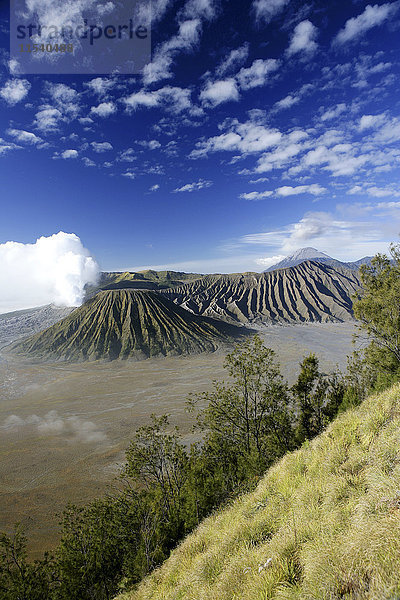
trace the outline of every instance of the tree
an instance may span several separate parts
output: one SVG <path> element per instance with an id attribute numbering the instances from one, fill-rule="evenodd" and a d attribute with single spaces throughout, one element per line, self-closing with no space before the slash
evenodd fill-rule
<path id="1" fill-rule="evenodd" d="M 13 535 L 0 534 L 0 596 L 2 600 L 50 600 L 58 584 L 54 559 L 47 553 L 41 561 L 28 562 L 26 549 L 27 539 L 20 526 L 16 525 Z"/>
<path id="2" fill-rule="evenodd" d="M 387 384 L 398 379 L 400 375 L 400 244 L 390 244 L 390 257 L 378 253 L 372 260 L 370 265 L 362 265 L 360 269 L 361 280 L 363 287 L 363 292 L 357 295 L 354 302 L 354 313 L 359 323 L 359 330 L 366 333 L 371 341 L 365 351 L 365 357 L 368 364 L 380 374 L 384 373 Z"/>
<path id="3" fill-rule="evenodd" d="M 209 455 L 214 455 L 225 472 L 232 480 L 229 485 L 237 484 L 253 476 L 260 476 L 270 464 L 290 448 L 292 443 L 292 432 L 290 402 L 287 385 L 283 380 L 275 360 L 275 352 L 264 345 L 260 337 L 256 335 L 240 344 L 226 357 L 225 366 L 230 377 L 230 384 L 214 382 L 214 391 L 192 397 L 190 403 L 191 408 L 201 403 L 207 406 L 199 412 L 198 423 L 201 428 L 206 431 L 205 446 Z"/>
<path id="4" fill-rule="evenodd" d="M 310 354 L 303 359 L 297 381 L 292 390 L 296 403 L 297 420 L 296 439 L 299 444 L 318 435 L 330 421 L 335 418 L 342 404 L 346 387 L 344 379 L 339 372 L 335 372 L 330 375 L 324 375 L 319 370 L 319 361 L 315 354 Z"/>

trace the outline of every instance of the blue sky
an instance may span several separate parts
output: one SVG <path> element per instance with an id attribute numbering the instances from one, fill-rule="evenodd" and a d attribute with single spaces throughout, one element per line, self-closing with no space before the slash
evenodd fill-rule
<path id="1" fill-rule="evenodd" d="M 62 231 L 77 234 L 105 270 L 130 270 L 149 267 L 202 272 L 260 271 L 301 246 L 313 246 L 345 261 L 386 250 L 389 242 L 397 239 L 400 229 L 400 99 L 399 90 L 400 2 L 329 1 L 261 0 L 159 0 L 154 2 L 153 63 L 139 76 L 19 75 L 17 62 L 9 60 L 8 3 L 1 4 L 0 145 L 1 209 L 0 244 L 10 240 L 26 243 Z"/>

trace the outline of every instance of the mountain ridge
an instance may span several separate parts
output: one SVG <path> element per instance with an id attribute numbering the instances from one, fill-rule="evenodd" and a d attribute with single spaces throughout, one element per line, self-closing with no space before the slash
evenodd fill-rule
<path id="1" fill-rule="evenodd" d="M 313 261 L 305 261 L 296 266 L 261 274 L 209 275 L 193 282 L 174 288 L 163 290 L 162 293 L 180 306 L 196 314 L 224 320 L 231 323 L 254 324 L 277 323 L 343 321 L 352 320 L 352 296 L 361 291 L 361 282 L 355 272 L 342 266 L 336 267 Z"/>
<path id="2" fill-rule="evenodd" d="M 140 359 L 161 355 L 193 354 L 206 351 L 212 352 L 218 349 L 222 343 L 230 343 L 237 337 L 244 335 L 250 331 L 221 322 L 195 315 L 172 303 L 168 298 L 152 291 L 126 290 L 101 291 L 64 319 L 46 330 L 12 345 L 10 349 L 13 353 L 43 358 L 52 358 L 60 360 L 88 360 L 130 358 Z"/>

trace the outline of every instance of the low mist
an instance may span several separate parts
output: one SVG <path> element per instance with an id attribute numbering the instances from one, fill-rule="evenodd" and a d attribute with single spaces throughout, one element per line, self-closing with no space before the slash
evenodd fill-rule
<path id="1" fill-rule="evenodd" d="M 96 282 L 99 275 L 99 267 L 95 260 L 84 246 L 77 235 L 60 232 L 49 237 L 41 237 L 33 244 L 26 244 L 10 241 L 0 245 L 0 314 L 50 304 L 61 306 L 78 306 L 83 302 L 85 285 Z"/>

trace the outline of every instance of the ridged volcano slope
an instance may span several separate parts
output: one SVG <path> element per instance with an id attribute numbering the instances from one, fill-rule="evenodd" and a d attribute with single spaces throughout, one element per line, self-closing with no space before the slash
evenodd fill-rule
<path id="1" fill-rule="evenodd" d="M 209 319 L 197 316 L 179 307 L 163 296 L 152 291 L 122 290 L 101 292 L 72 313 L 66 318 L 44 331 L 14 345 L 10 351 L 20 354 L 28 354 L 40 357 L 70 360 L 85 360 L 129 358 L 130 357 L 139 359 L 160 355 L 173 355 L 215 351 L 222 342 L 228 342 L 237 337 L 246 333 L 246 330 Z"/>
<path id="2" fill-rule="evenodd" d="M 319 322 L 334 321 L 344 321 L 352 319 L 352 305 L 351 296 L 361 290 L 360 280 L 356 272 L 343 268 L 334 267 L 312 261 L 308 261 L 294 267 L 261 274 L 254 273 L 227 275 L 208 275 L 197 281 L 172 289 L 163 291 L 163 294 L 184 308 L 196 314 L 225 320 L 229 322 L 254 323 L 294 322 L 313 321 Z"/>

